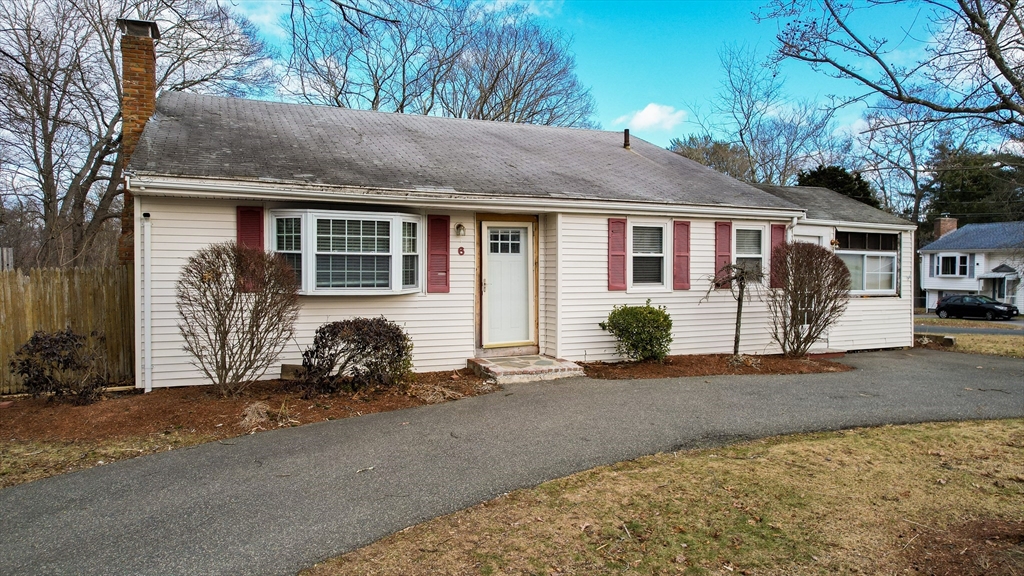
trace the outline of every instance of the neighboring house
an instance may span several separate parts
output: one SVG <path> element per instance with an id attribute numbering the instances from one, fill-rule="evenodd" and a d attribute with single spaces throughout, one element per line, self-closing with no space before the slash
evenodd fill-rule
<path id="1" fill-rule="evenodd" d="M 1003 302 L 1020 306 L 1024 299 L 1024 287 L 1021 282 L 1021 273 L 1024 269 L 1024 221 L 977 224 L 968 224 L 957 230 L 957 220 L 953 218 L 940 218 L 936 223 L 936 235 L 938 239 L 921 248 L 921 284 L 926 293 L 926 305 L 928 310 L 934 310 L 941 297 L 956 294 L 982 294 Z"/>
<path id="2" fill-rule="evenodd" d="M 146 388 L 204 383 L 182 348 L 175 305 L 175 284 L 180 268 L 194 252 L 213 243 L 232 240 L 278 252 L 295 267 L 302 294 L 295 345 L 286 348 L 284 362 L 295 363 L 321 323 L 356 316 L 384 316 L 404 326 L 414 342 L 414 370 L 423 371 L 464 368 L 469 358 L 537 353 L 573 360 L 617 360 L 614 338 L 597 326 L 617 304 L 665 306 L 673 319 L 672 354 L 731 352 L 736 304 L 727 288 L 705 296 L 715 270 L 738 261 L 769 268 L 771 248 L 789 238 L 815 235 L 825 246 L 839 240 L 840 254 L 855 272 L 855 302 L 824 345 L 843 350 L 908 346 L 912 344 L 911 264 L 914 226 L 873 211 L 861 214 L 830 191 L 826 206 L 841 206 L 834 215 L 749 186 L 659 147 L 622 133 L 372 112 L 164 92 L 132 153 L 128 169 L 136 277 L 138 386 Z M 777 353 L 769 337 L 766 305 L 756 300 L 744 308 L 743 353 Z M 137 37 L 123 54 L 126 69 L 140 69 L 151 60 L 138 63 Z M 128 23 L 128 34 L 151 35 L 149 23 Z M 125 110 L 153 110 L 151 101 L 125 102 Z M 136 85 L 126 86 L 126 97 L 154 98 Z"/>

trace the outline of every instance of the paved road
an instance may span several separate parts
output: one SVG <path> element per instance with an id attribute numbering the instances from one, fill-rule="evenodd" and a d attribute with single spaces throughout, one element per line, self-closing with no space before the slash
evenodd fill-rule
<path id="1" fill-rule="evenodd" d="M 983 334 L 1024 336 L 1024 316 L 1018 316 L 1010 320 L 988 321 L 977 319 L 970 319 L 986 323 L 989 327 L 981 328 L 949 326 L 939 326 L 923 324 L 915 324 L 915 332 L 925 334 Z M 934 314 L 914 314 L 915 323 L 921 319 L 938 320 Z"/>
<path id="2" fill-rule="evenodd" d="M 1024 337 L 1024 330 L 1009 328 L 1004 328 L 1000 329 L 998 324 L 993 323 L 993 328 L 987 328 L 964 327 L 954 326 L 936 326 L 932 325 L 916 324 L 914 329 L 916 334 L 938 334 L 942 335 L 965 334 L 982 334 L 1019 336 Z M 1024 346 L 1024 341 L 1021 345 Z"/>
<path id="3" fill-rule="evenodd" d="M 489 499 L 508 491 L 595 466 L 658 452 L 776 434 L 878 424 L 957 419 L 1024 417 L 1024 360 L 919 350 L 851 354 L 845 361 L 859 369 L 843 374 L 723 377 L 628 381 L 571 380 L 510 386 L 502 392 L 445 404 L 287 429 L 145 457 L 0 490 L 0 572 L 14 574 L 291 574 L 317 561 L 362 546 L 406 526 Z"/>

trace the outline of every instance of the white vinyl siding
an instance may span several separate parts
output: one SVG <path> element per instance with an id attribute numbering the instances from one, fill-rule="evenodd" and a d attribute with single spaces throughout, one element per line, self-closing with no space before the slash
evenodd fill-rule
<path id="1" fill-rule="evenodd" d="M 325 322 L 360 316 L 384 316 L 404 327 L 414 342 L 413 356 L 414 370 L 418 372 L 464 368 L 475 351 L 475 247 L 474 226 L 466 225 L 466 236 L 454 236 L 455 222 L 473 222 L 473 213 L 451 213 L 451 292 L 444 294 L 430 294 L 415 292 L 411 294 L 300 296 L 302 307 L 296 324 L 295 341 L 285 348 L 280 362 L 296 364 L 301 363 L 301 353 L 311 342 L 315 330 Z M 140 203 L 139 212 L 150 212 L 152 229 L 153 367 L 153 383 L 155 387 L 207 384 L 200 372 L 190 363 L 191 357 L 182 350 L 183 343 L 177 327 L 178 317 L 175 305 L 175 284 L 180 269 L 190 255 L 209 244 L 236 240 L 236 202 L 209 200 L 144 197 L 135 197 Z M 266 246 L 271 249 L 276 241 L 268 225 Z M 274 365 L 265 378 L 277 378 L 280 372 L 280 365 Z M 269 224 L 269 214 L 276 206 L 266 205 Z M 464 255 L 457 255 L 460 247 L 464 249 Z M 140 377 L 136 385 L 143 385 Z"/>

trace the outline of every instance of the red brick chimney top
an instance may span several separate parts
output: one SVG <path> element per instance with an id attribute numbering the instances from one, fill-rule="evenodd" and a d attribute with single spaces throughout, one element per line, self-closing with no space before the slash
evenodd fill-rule
<path id="1" fill-rule="evenodd" d="M 957 229 L 958 221 L 957 219 L 944 216 L 935 220 L 935 238 L 937 239 Z"/>

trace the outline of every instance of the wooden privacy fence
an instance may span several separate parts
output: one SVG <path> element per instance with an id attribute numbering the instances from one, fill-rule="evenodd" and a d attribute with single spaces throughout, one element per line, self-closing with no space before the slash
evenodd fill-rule
<path id="1" fill-rule="evenodd" d="M 131 271 L 125 266 L 107 268 L 31 269 L 27 275 L 19 271 L 0 271 L 0 395 L 21 391 L 20 379 L 10 373 L 10 361 L 16 350 L 30 338 L 35 331 L 53 332 L 70 327 L 74 332 L 85 335 L 97 332 L 103 335 L 108 377 L 111 383 L 129 383 L 134 377 L 134 357 L 133 280 Z"/>

